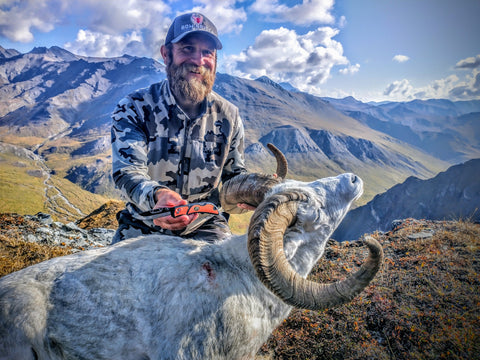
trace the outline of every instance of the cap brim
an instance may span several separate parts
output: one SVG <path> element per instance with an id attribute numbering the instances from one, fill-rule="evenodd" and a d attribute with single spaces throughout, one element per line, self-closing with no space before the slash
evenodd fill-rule
<path id="1" fill-rule="evenodd" d="M 186 36 L 195 33 L 199 33 L 207 36 L 211 39 L 212 39 L 215 45 L 217 50 L 219 50 L 223 48 L 223 46 L 218 37 L 207 31 L 199 30 L 194 30 L 192 31 L 186 32 L 180 35 L 172 40 L 171 43 L 176 43 L 180 41 Z"/>

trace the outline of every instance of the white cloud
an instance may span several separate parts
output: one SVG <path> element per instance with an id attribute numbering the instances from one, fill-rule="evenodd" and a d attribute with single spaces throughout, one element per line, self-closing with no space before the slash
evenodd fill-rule
<path id="1" fill-rule="evenodd" d="M 345 16 L 341 16 L 338 20 L 338 25 L 340 28 L 344 28 L 347 24 L 347 21 Z"/>
<path id="2" fill-rule="evenodd" d="M 228 33 L 238 33 L 242 30 L 243 24 L 247 19 L 247 14 L 243 8 L 236 8 L 235 6 L 237 2 L 236 0 L 225 0 L 221 1 L 215 0 L 197 0 L 197 2 L 204 4 L 193 8 L 192 11 L 197 11 L 207 15 L 210 20 L 215 24 L 219 33 L 223 34 Z"/>
<path id="3" fill-rule="evenodd" d="M 340 43 L 332 39 L 339 31 L 329 27 L 321 27 L 302 35 L 298 34 L 293 30 L 281 27 L 277 29 L 265 30 L 255 39 L 254 44 L 237 55 L 226 57 L 223 63 L 226 72 L 242 77 L 255 78 L 262 76 L 267 76 L 277 82 L 288 82 L 300 90 L 316 94 L 320 92 L 319 86 L 327 81 L 334 66 L 345 66 L 344 73 L 353 73 L 358 70 L 359 65 L 350 65 L 348 60 L 343 54 L 343 48 Z"/>
<path id="4" fill-rule="evenodd" d="M 407 79 L 404 79 L 399 81 L 395 81 L 389 85 L 388 85 L 383 94 L 393 99 L 410 99 L 411 95 L 413 91 L 413 87 Z"/>
<path id="5" fill-rule="evenodd" d="M 340 73 L 344 75 L 351 75 L 357 73 L 360 69 L 360 64 L 356 63 L 358 64 L 352 65 L 350 65 L 347 67 L 339 70 Z"/>
<path id="6" fill-rule="evenodd" d="M 76 39 L 65 44 L 58 44 L 67 48 L 74 53 L 91 56 L 117 56 L 127 53 L 131 55 L 148 56 L 159 59 L 159 50 L 164 40 L 167 30 L 173 19 L 178 13 L 170 6 L 176 0 L 131 0 L 127 1 L 109 0 L 21 0 L 0 0 L 2 7 L 0 11 L 0 35 L 14 41 L 32 42 L 36 31 L 50 32 L 60 24 L 76 23 L 81 29 L 77 34 Z M 235 0 L 193 0 L 195 7 L 189 10 L 204 12 L 215 23 L 220 33 L 239 32 L 247 17 L 245 10 L 237 7 Z"/>
<path id="7" fill-rule="evenodd" d="M 467 58 L 457 63 L 457 68 L 468 69 L 473 68 L 471 73 L 467 74 L 461 80 L 457 75 L 453 74 L 441 79 L 433 81 L 428 85 L 421 87 L 414 87 L 409 80 L 405 79 L 389 84 L 383 93 L 384 97 L 383 100 L 400 101 L 407 101 L 415 99 L 437 99 L 464 100 L 480 99 L 480 69 L 475 68 L 473 58 Z"/>
<path id="8" fill-rule="evenodd" d="M 396 62 L 401 63 L 409 61 L 411 59 L 408 56 L 404 55 L 395 55 L 392 60 Z"/>
<path id="9" fill-rule="evenodd" d="M 165 1 L 151 0 L 132 0 L 128 1 L 108 0 L 84 0 L 80 1 L 70 0 L 72 12 L 86 12 L 87 16 L 78 17 L 79 25 L 91 31 L 105 34 L 118 35 L 130 31 L 138 31 L 146 28 L 154 30 L 153 26 L 163 24 L 167 18 L 171 10 Z"/>
<path id="10" fill-rule="evenodd" d="M 24 0 L 20 1 L 14 0 L 2 0 L 0 11 L 0 35 L 14 41 L 27 43 L 33 41 L 34 37 L 33 32 L 34 29 L 42 32 L 48 32 L 54 29 L 55 25 L 60 22 L 60 18 L 65 14 L 68 8 L 68 4 L 59 0 Z M 54 8 L 55 12 L 50 10 Z"/>
<path id="11" fill-rule="evenodd" d="M 453 87 L 449 90 L 449 97 L 454 99 L 461 100 L 480 99 L 480 69 L 474 69 L 471 74 L 472 75 L 467 75 L 464 81 L 458 83 Z"/>
<path id="12" fill-rule="evenodd" d="M 469 57 L 465 59 L 460 60 L 456 65 L 455 67 L 458 69 L 470 69 L 479 68 L 480 66 L 480 54 L 473 57 Z"/>
<path id="13" fill-rule="evenodd" d="M 266 16 L 266 21 L 288 21 L 298 25 L 309 25 L 314 23 L 333 24 L 335 19 L 330 12 L 333 8 L 334 0 L 303 0 L 302 4 L 298 4 L 291 7 L 286 5 L 280 4 L 278 0 L 257 0 L 251 5 L 250 10 Z"/>
<path id="14" fill-rule="evenodd" d="M 99 57 L 109 57 L 123 55 L 129 49 L 133 50 L 140 55 L 149 53 L 142 42 L 142 38 L 137 32 L 132 32 L 126 35 L 116 35 L 104 34 L 87 30 L 80 30 L 74 43 L 67 43 L 64 45 L 66 49 L 76 54 L 81 55 Z"/>

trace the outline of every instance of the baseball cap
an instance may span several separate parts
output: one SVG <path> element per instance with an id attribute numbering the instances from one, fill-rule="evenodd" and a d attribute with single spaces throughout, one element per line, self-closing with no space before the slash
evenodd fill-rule
<path id="1" fill-rule="evenodd" d="M 168 31 L 165 41 L 165 45 L 178 42 L 187 35 L 193 33 L 202 33 L 210 37 L 214 42 L 216 46 L 216 49 L 222 49 L 222 44 L 218 38 L 217 30 L 214 24 L 205 16 L 199 13 L 186 13 L 175 18 Z"/>

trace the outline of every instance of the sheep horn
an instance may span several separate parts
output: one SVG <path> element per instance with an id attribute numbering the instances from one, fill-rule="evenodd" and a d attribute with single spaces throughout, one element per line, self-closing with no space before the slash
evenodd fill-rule
<path id="1" fill-rule="evenodd" d="M 277 178 L 271 175 L 259 174 L 255 173 L 243 174 L 238 175 L 224 183 L 220 192 L 220 200 L 222 208 L 227 212 L 233 214 L 238 214 L 246 211 L 236 206 L 239 203 L 245 203 L 256 207 L 262 202 L 266 193 L 275 185 L 281 182 L 287 174 L 288 170 L 288 166 L 287 161 L 283 153 L 272 144 L 268 143 L 267 146 L 275 156 L 277 163 Z"/>
<path id="2" fill-rule="evenodd" d="M 368 285 L 379 269 L 383 261 L 383 251 L 379 243 L 373 237 L 366 237 L 365 241 L 370 253 L 368 258 L 358 271 L 343 280 L 328 284 L 318 283 L 305 279 L 292 268 L 285 255 L 283 245 L 283 237 L 286 229 L 295 222 L 299 202 L 307 200 L 308 195 L 302 192 L 278 193 L 259 206 L 252 217 L 248 234 L 248 248 L 251 260 L 259 278 L 267 288 L 289 305 L 312 310 L 319 310 L 342 304 L 350 301 Z"/>
<path id="3" fill-rule="evenodd" d="M 288 164 L 286 159 L 283 153 L 276 147 L 272 144 L 268 142 L 267 146 L 274 155 L 276 159 L 277 163 L 277 168 L 276 173 L 279 178 L 283 179 L 286 177 L 288 170 Z"/>

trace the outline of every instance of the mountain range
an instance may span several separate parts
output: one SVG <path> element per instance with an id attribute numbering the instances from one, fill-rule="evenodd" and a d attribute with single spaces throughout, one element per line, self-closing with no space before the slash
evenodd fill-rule
<path id="1" fill-rule="evenodd" d="M 352 98 L 338 99 L 322 98 L 298 91 L 287 84 L 278 84 L 266 77 L 250 80 L 219 73 L 214 86 L 215 91 L 238 106 L 245 126 L 247 167 L 252 171 L 273 172 L 275 168 L 273 160 L 265 148 L 265 143 L 272 142 L 284 152 L 289 162 L 290 178 L 310 180 L 343 172 L 355 172 L 365 180 L 365 193 L 359 206 L 411 176 L 426 180 L 454 164 L 480 156 L 480 101 L 456 102 L 445 100 L 414 101 L 407 103 L 363 103 Z M 92 196 L 91 206 L 107 198 L 119 198 L 111 180 L 110 115 L 116 103 L 128 93 L 165 78 L 164 65 L 153 59 L 126 55 L 114 58 L 94 58 L 75 55 L 59 47 L 37 48 L 24 54 L 12 49 L 6 50 L 0 46 L 0 143 L 4 144 L 0 153 L 0 166 L 18 175 L 17 179 L 27 181 L 35 167 L 43 169 L 45 182 L 56 182 L 56 189 L 60 192 L 66 182 L 74 184 L 83 198 Z M 30 154 L 28 159 L 17 156 L 26 151 Z M 77 212 L 65 211 L 67 218 Z M 63 194 L 72 203 L 76 200 Z M 13 211 L 15 207 L 3 210 Z"/>
<path id="2" fill-rule="evenodd" d="M 461 164 L 455 165 L 443 172 L 430 179 L 423 180 L 413 176 L 401 184 L 397 184 L 385 192 L 376 196 L 366 204 L 350 211 L 335 232 L 332 237 L 338 241 L 353 240 L 357 239 L 363 235 L 377 230 L 384 231 L 392 230 L 392 224 L 395 220 L 408 218 L 438 220 L 463 220 L 475 222 L 480 222 L 480 159 L 474 159 Z"/>

